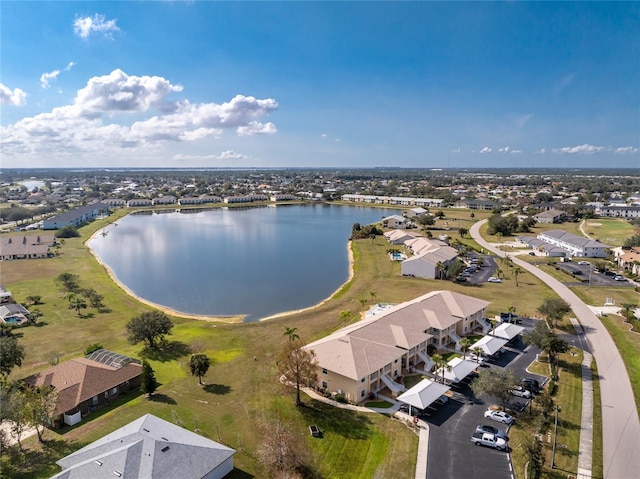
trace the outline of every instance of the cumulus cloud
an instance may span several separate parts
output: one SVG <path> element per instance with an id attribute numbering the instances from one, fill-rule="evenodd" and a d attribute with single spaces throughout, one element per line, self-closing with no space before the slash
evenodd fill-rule
<path id="1" fill-rule="evenodd" d="M 92 17 L 88 16 L 84 17 L 77 16 L 74 22 L 74 33 L 81 38 L 85 39 L 94 33 L 99 33 L 109 37 L 111 37 L 113 32 L 120 31 L 116 23 L 116 19 L 107 20 L 105 16 L 100 14 L 96 14 Z"/>
<path id="2" fill-rule="evenodd" d="M 461 148 L 455 148 L 450 151 L 452 153 L 461 153 Z"/>
<path id="3" fill-rule="evenodd" d="M 480 150 L 481 155 L 482 154 L 491 153 L 493 151 L 492 148 L 488 147 L 485 147 Z"/>
<path id="4" fill-rule="evenodd" d="M 522 154 L 523 152 L 522 150 L 516 149 L 511 149 L 510 152 L 512 154 Z"/>
<path id="5" fill-rule="evenodd" d="M 21 106 L 26 103 L 26 94 L 22 89 L 16 88 L 13 90 L 1 83 L 0 84 L 0 104 L 6 105 Z"/>
<path id="6" fill-rule="evenodd" d="M 57 69 L 50 72 L 46 72 L 41 75 L 40 80 L 41 87 L 44 89 L 48 89 L 50 87 L 49 80 L 55 80 L 61 72 L 61 70 Z M 74 62 L 70 62 L 63 70 L 68 72 L 75 64 Z"/>
<path id="7" fill-rule="evenodd" d="M 534 151 L 534 154 L 544 154 L 548 151 L 544 148 L 542 148 L 536 151 Z"/>
<path id="8" fill-rule="evenodd" d="M 567 147 L 552 149 L 552 152 L 558 154 L 591 154 L 606 151 L 607 149 L 606 147 L 585 144 L 571 147 Z"/>
<path id="9" fill-rule="evenodd" d="M 78 152 L 118 153 L 125 149 L 141 148 L 152 149 L 165 142 L 194 142 L 209 137 L 218 138 L 226 131 L 236 131 L 239 136 L 276 133 L 277 127 L 271 122 L 264 123 L 259 120 L 277 109 L 279 104 L 273 99 L 258 99 L 251 96 L 237 95 L 226 103 L 192 103 L 185 99 L 170 102 L 169 95 L 182 92 L 183 87 L 159 76 L 130 76 L 121 70 L 114 70 L 111 74 L 90 78 L 85 87 L 79 90 L 72 104 L 55 108 L 51 111 L 28 117 L 0 129 L 0 138 L 5 153 L 18 155 L 28 153 L 54 155 L 58 153 L 63 156 Z M 10 96 L 10 90 L 5 88 L 2 92 L 3 99 Z M 132 117 L 131 123 L 127 123 L 127 117 Z M 147 118 L 139 118 L 147 113 Z"/>
<path id="10" fill-rule="evenodd" d="M 504 153 L 508 153 L 510 151 L 510 147 L 508 146 L 501 148 L 498 149 L 499 152 Z"/>

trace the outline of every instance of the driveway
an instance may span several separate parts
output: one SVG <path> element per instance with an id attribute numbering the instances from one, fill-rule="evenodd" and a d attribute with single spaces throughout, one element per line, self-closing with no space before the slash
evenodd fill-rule
<path id="1" fill-rule="evenodd" d="M 570 304 L 575 315 L 582 325 L 598 366 L 601 395 L 603 426 L 603 466 L 605 479 L 626 479 L 637 476 L 640 453 L 640 422 L 629 378 L 620 354 L 605 327 L 587 305 L 563 284 L 538 268 L 510 255 L 514 263 L 539 278 L 554 290 L 559 296 Z M 486 220 L 473 224 L 469 232 L 480 245 L 502 257 L 506 256 L 505 252 L 499 250 L 484 240 L 479 233 L 479 229 Z"/>

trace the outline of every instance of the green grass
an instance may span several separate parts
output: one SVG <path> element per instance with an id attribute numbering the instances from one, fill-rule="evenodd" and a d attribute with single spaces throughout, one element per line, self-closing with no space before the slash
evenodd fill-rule
<path id="1" fill-rule="evenodd" d="M 571 289 L 584 303 L 594 306 L 603 306 L 607 298 L 614 299 L 615 305 L 619 306 L 625 303 L 640 304 L 640 293 L 636 292 L 634 288 L 624 287 L 596 287 L 580 286 L 578 287 L 572 287 Z"/>
<path id="2" fill-rule="evenodd" d="M 603 449 L 602 422 L 602 405 L 600 393 L 600 387 L 598 371 L 596 362 L 592 361 L 591 369 L 593 381 L 593 417 L 592 470 L 592 479 L 604 479 L 603 466 L 603 457 L 602 453 Z"/>
<path id="3" fill-rule="evenodd" d="M 584 228 L 585 232 L 591 237 L 611 246 L 619 246 L 623 245 L 626 239 L 638 233 L 640 229 L 634 226 L 625 220 L 619 219 L 597 218 L 599 219 L 586 220 Z"/>

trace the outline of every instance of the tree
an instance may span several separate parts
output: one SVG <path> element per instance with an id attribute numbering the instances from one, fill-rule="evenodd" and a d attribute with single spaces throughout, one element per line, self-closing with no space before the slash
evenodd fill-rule
<path id="1" fill-rule="evenodd" d="M 480 361 L 480 360 L 484 354 L 484 351 L 482 347 L 478 346 L 471 349 L 471 352 L 475 354 L 476 358 L 476 361 L 479 365 Z"/>
<path id="2" fill-rule="evenodd" d="M 295 384 L 296 390 L 296 406 L 302 405 L 300 394 L 301 387 L 307 386 L 313 384 L 317 379 L 316 366 L 317 368 L 317 362 L 315 354 L 312 350 L 304 349 L 299 339 L 287 342 L 278 357 L 277 365 L 279 372 L 285 381 Z"/>
<path id="3" fill-rule="evenodd" d="M 12 336 L 0 336 L 0 374 L 6 377 L 10 374 L 13 368 L 17 366 L 20 367 L 24 358 L 24 348 L 18 344 L 18 337 Z"/>
<path id="4" fill-rule="evenodd" d="M 94 343 L 87 346 L 84 351 L 84 355 L 87 356 L 92 353 L 98 350 L 103 349 L 103 345 L 100 343 Z"/>
<path id="5" fill-rule="evenodd" d="M 86 301 L 82 298 L 73 295 L 73 297 L 69 302 L 69 309 L 75 309 L 78 315 L 80 315 L 80 310 L 82 309 L 86 309 L 87 305 Z"/>
<path id="6" fill-rule="evenodd" d="M 57 238 L 67 238 L 78 237 L 81 235 L 80 234 L 75 226 L 71 225 L 66 225 L 56 231 L 55 236 Z"/>
<path id="7" fill-rule="evenodd" d="M 470 213 L 470 218 L 473 220 L 475 217 L 475 213 L 473 212 Z"/>
<path id="8" fill-rule="evenodd" d="M 488 368 L 481 371 L 476 379 L 472 381 L 470 385 L 475 395 L 486 394 L 496 397 L 500 401 L 503 408 L 505 408 L 511 396 L 510 390 L 516 382 L 515 375 L 511 369 L 495 368 Z"/>
<path id="9" fill-rule="evenodd" d="M 207 355 L 203 354 L 195 354 L 190 357 L 189 366 L 190 372 L 192 376 L 197 376 L 199 380 L 199 384 L 202 384 L 202 377 L 206 375 L 210 365 L 210 359 Z"/>
<path id="10" fill-rule="evenodd" d="M 498 267 L 495 271 L 496 277 L 500 278 L 500 277 L 503 273 L 503 271 L 499 268 Z"/>
<path id="11" fill-rule="evenodd" d="M 630 323 L 632 318 L 635 317 L 634 312 L 637 307 L 638 307 L 637 304 L 633 303 L 622 303 L 621 306 L 625 316 L 625 322 Z"/>
<path id="12" fill-rule="evenodd" d="M 534 344 L 540 349 L 547 353 L 548 356 L 551 363 L 557 364 L 557 358 L 559 354 L 566 352 L 570 349 L 570 345 L 563 339 L 558 337 L 556 333 L 549 329 L 548 325 L 544 322 L 539 322 L 533 329 L 522 335 L 523 342 L 527 344 Z"/>
<path id="13" fill-rule="evenodd" d="M 462 227 L 458 229 L 458 233 L 460 234 L 461 238 L 464 238 L 467 233 L 468 233 L 468 229 L 463 227 Z"/>
<path id="14" fill-rule="evenodd" d="M 565 315 L 571 311 L 571 306 L 567 302 L 560 298 L 547 298 L 538 308 L 538 312 L 543 315 L 549 320 L 551 321 L 553 326 L 557 326 L 557 322 L 562 319 Z"/>
<path id="15" fill-rule="evenodd" d="M 93 288 L 91 288 L 82 290 L 83 297 L 86 297 L 92 308 L 99 309 L 104 307 L 102 301 L 104 298 L 104 296 L 97 293 Z"/>
<path id="16" fill-rule="evenodd" d="M 262 436 L 263 440 L 257 452 L 258 457 L 261 464 L 265 469 L 266 474 L 270 477 L 283 478 L 288 478 L 303 477 L 300 473 L 309 462 L 311 457 L 309 452 L 306 448 L 306 440 L 294 431 L 297 431 L 290 423 L 284 422 L 278 415 L 275 420 L 271 421 L 265 425 Z"/>
<path id="17" fill-rule="evenodd" d="M 441 371 L 442 373 L 442 383 L 445 384 L 445 372 L 451 370 L 451 367 L 443 356 L 437 353 L 433 355 L 432 354 L 431 358 L 434 363 L 434 365 L 436 372 Z"/>
<path id="18" fill-rule="evenodd" d="M 516 312 L 517 308 L 513 305 L 512 305 L 507 308 L 509 315 L 509 321 L 511 324 L 513 317 L 517 317 Z"/>
<path id="19" fill-rule="evenodd" d="M 375 291 L 369 291 L 369 293 L 371 297 L 371 302 L 374 302 L 377 294 Z"/>
<path id="20" fill-rule="evenodd" d="M 79 288 L 78 284 L 79 280 L 79 276 L 75 274 L 67 272 L 61 272 L 56 278 L 55 282 L 61 286 L 64 290 L 70 292 L 76 292 Z"/>
<path id="21" fill-rule="evenodd" d="M 290 341 L 294 341 L 299 339 L 299 335 L 295 332 L 298 329 L 294 327 L 285 327 L 285 331 L 283 335 L 288 337 Z"/>
<path id="22" fill-rule="evenodd" d="M 52 424 L 54 412 L 58 401 L 58 392 L 53 386 L 39 386 L 37 387 L 27 387 L 25 390 L 25 414 L 28 424 L 35 428 L 39 442 L 43 443 L 43 435 L 44 429 Z"/>
<path id="23" fill-rule="evenodd" d="M 42 297 L 38 295 L 31 295 L 26 297 L 26 302 L 30 304 L 28 305 L 37 305 L 41 304 L 41 299 Z"/>
<path id="24" fill-rule="evenodd" d="M 625 248 L 637 247 L 640 246 L 640 234 L 636 234 L 626 239 L 624 245 Z"/>
<path id="25" fill-rule="evenodd" d="M 444 274 L 446 270 L 446 266 L 442 261 L 438 261 L 436 265 L 436 270 L 438 273 L 438 277 L 439 279 L 443 279 L 444 278 Z"/>
<path id="26" fill-rule="evenodd" d="M 514 276 L 517 288 L 519 285 L 518 280 L 518 276 L 522 273 L 524 272 L 520 267 L 516 266 L 513 271 Z"/>
<path id="27" fill-rule="evenodd" d="M 462 350 L 463 354 L 463 359 L 466 359 L 466 352 L 473 343 L 471 339 L 467 337 L 464 337 L 460 339 L 459 344 Z"/>
<path id="28" fill-rule="evenodd" d="M 157 388 L 158 384 L 156 380 L 154 371 L 150 365 L 146 360 L 142 360 L 142 370 L 140 390 L 144 393 L 149 397 L 153 395 Z"/>
<path id="29" fill-rule="evenodd" d="M 341 312 L 340 310 L 339 317 L 342 322 L 345 327 L 347 322 L 351 315 L 351 311 L 349 310 L 342 310 Z"/>
<path id="30" fill-rule="evenodd" d="M 29 320 L 35 325 L 38 321 L 43 315 L 42 311 L 36 308 L 30 310 L 29 316 Z"/>
<path id="31" fill-rule="evenodd" d="M 143 312 L 138 316 L 134 317 L 127 323 L 126 327 L 128 334 L 128 339 L 131 344 L 137 344 L 145 341 L 149 349 L 156 350 L 158 347 L 158 343 L 164 340 L 165 335 L 170 335 L 173 324 L 170 318 L 163 312 L 156 310 L 148 312 Z"/>

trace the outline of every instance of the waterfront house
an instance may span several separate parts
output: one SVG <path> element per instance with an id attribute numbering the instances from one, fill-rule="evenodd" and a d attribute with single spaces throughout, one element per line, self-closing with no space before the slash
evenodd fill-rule
<path id="1" fill-rule="evenodd" d="M 108 213 L 110 209 L 109 205 L 102 202 L 96 202 L 89 205 L 81 206 L 77 208 L 43 220 L 43 230 L 53 230 L 62 228 L 65 226 L 71 225 L 77 227 L 94 220 L 100 216 Z"/>

